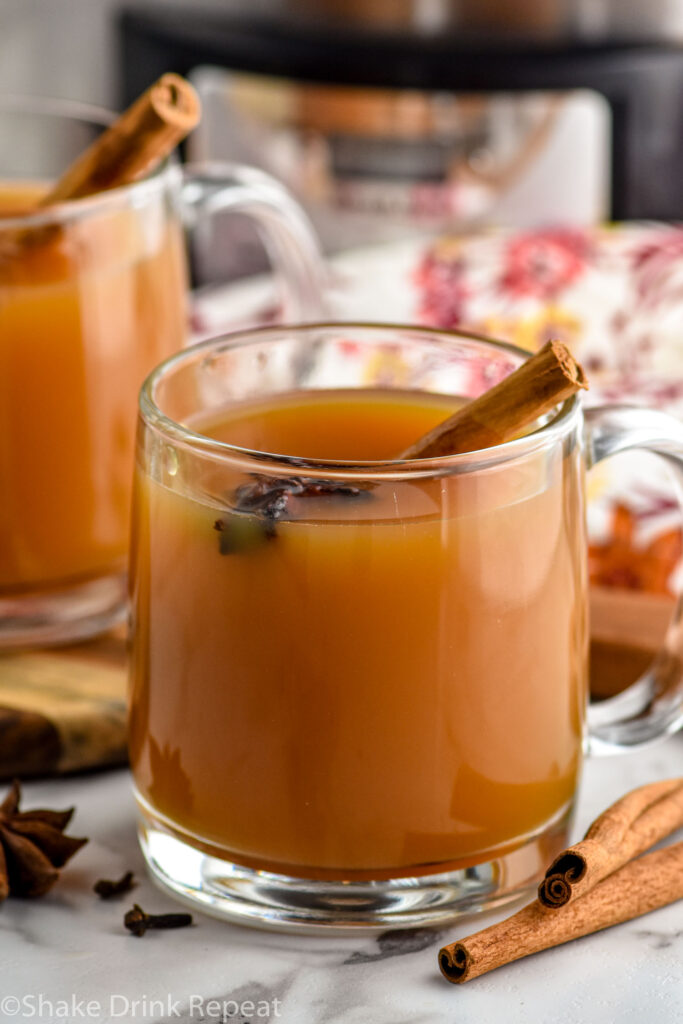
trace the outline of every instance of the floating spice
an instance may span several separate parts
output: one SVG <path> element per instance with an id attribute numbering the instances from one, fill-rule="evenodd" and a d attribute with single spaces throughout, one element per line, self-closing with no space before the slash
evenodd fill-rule
<path id="1" fill-rule="evenodd" d="M 170 930 L 191 925 L 193 920 L 192 915 L 188 913 L 173 913 L 158 915 L 147 914 L 138 904 L 134 904 L 133 908 L 124 915 L 124 926 L 135 936 L 142 937 L 148 929 Z"/>
<path id="2" fill-rule="evenodd" d="M 19 781 L 15 780 L 0 807 L 0 901 L 11 895 L 25 897 L 38 897 L 43 895 L 52 887 L 59 877 L 59 870 L 89 840 L 65 835 L 64 831 L 72 817 L 75 808 L 59 811 L 41 809 L 19 812 L 21 794 Z"/>
<path id="3" fill-rule="evenodd" d="M 65 201 L 92 195 L 135 182 L 152 173 L 197 124 L 201 115 L 199 99 L 193 87 L 176 73 L 165 73 L 105 130 L 67 169 L 53 187 L 42 196 L 38 205 L 42 209 Z M 0 247 L 0 260 L 16 260 L 23 248 L 49 242 L 60 236 L 55 224 L 40 229 L 26 229 L 4 233 Z"/>
<path id="4" fill-rule="evenodd" d="M 153 84 L 94 141 L 71 165 L 41 201 L 41 207 L 89 195 L 131 183 L 149 174 L 159 165 L 199 122 L 201 112 L 199 98 L 191 84 L 177 74 L 165 73 Z"/>
<path id="5" fill-rule="evenodd" d="M 232 502 L 234 511 L 214 522 L 214 528 L 219 534 L 219 550 L 221 555 L 243 552 L 275 537 L 277 522 L 284 518 L 288 512 L 291 497 L 307 498 L 331 495 L 355 499 L 369 497 L 371 492 L 366 488 L 343 484 L 336 481 L 320 479 L 307 479 L 299 477 L 276 478 L 254 473 L 250 482 L 239 486 L 234 493 Z"/>
<path id="6" fill-rule="evenodd" d="M 103 899 L 108 899 L 129 892 L 135 887 L 134 874 L 132 871 L 127 871 L 119 880 L 101 879 L 96 882 L 93 887 L 93 891 Z"/>

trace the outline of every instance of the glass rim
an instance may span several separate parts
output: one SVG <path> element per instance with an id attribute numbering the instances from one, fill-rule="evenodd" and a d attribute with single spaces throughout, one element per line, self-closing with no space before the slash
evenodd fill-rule
<path id="1" fill-rule="evenodd" d="M 513 460 L 539 451 L 566 437 L 578 422 L 581 406 L 578 393 L 567 399 L 549 420 L 528 434 L 493 447 L 460 454 L 404 460 L 324 460 L 259 451 L 223 442 L 199 433 L 167 416 L 156 402 L 155 391 L 169 373 L 210 353 L 222 350 L 244 348 L 258 340 L 266 342 L 286 333 L 303 334 L 322 330 L 388 332 L 471 341 L 527 359 L 532 353 L 513 344 L 468 331 L 388 322 L 322 321 L 249 328 L 215 336 L 186 348 L 163 361 L 145 379 L 139 392 L 139 412 L 145 424 L 170 440 L 199 456 L 237 464 L 253 471 L 264 468 L 289 475 L 317 476 L 322 472 L 331 479 L 365 479 L 369 476 L 410 479 L 454 473 L 470 472 Z"/>
<path id="2" fill-rule="evenodd" d="M 57 222 L 61 223 L 86 216 L 107 206 L 121 205 L 129 201 L 134 194 L 136 200 L 160 190 L 166 178 L 169 168 L 174 167 L 176 161 L 171 157 L 162 162 L 155 170 L 138 181 L 118 186 L 90 195 L 62 201 L 32 213 L 16 215 L 0 215 L 0 232 L 39 228 Z M 107 128 L 118 115 L 104 107 L 70 99 L 14 94 L 7 94 L 0 97 L 0 115 L 18 113 L 86 123 L 99 128 Z M 21 183 L 30 184 L 33 180 L 27 177 Z"/>

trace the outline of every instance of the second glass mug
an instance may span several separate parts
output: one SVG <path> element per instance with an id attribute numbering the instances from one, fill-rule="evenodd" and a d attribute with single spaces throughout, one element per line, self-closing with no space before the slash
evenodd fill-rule
<path id="1" fill-rule="evenodd" d="M 286 316 L 302 320 L 320 312 L 320 254 L 305 217 L 277 182 L 255 169 L 217 164 L 181 169 L 171 161 L 139 183 L 30 213 L 45 183 L 57 177 L 111 119 L 101 111 L 59 101 L 4 99 L 0 105 L 0 564 L 0 648 L 69 641 L 105 630 L 125 612 L 125 582 L 137 392 L 147 372 L 187 342 L 188 285 L 182 228 L 206 223 L 206 217 L 227 209 L 253 216 L 287 293 Z"/>
<path id="2" fill-rule="evenodd" d="M 642 446 L 670 458 L 679 472 L 683 455 L 683 425 L 662 413 L 608 407 L 583 413 L 576 397 L 530 435 L 484 451 L 438 459 L 396 462 L 417 420 L 379 448 L 380 419 L 366 419 L 358 396 L 382 403 L 394 392 L 474 398 L 529 354 L 465 334 L 387 325 L 319 325 L 263 329 L 207 342 L 170 359 L 150 376 L 141 393 L 131 573 L 133 605 L 130 746 L 144 853 L 155 877 L 181 897 L 227 919 L 280 928 L 402 927 L 433 923 L 512 900 L 531 885 L 565 844 L 585 751 L 631 746 L 678 729 L 683 716 L 680 625 L 674 622 L 655 670 L 623 695 L 595 707 L 586 729 L 588 627 L 583 470 L 612 453 Z M 333 460 L 320 396 L 340 387 L 351 409 Z M 304 402 L 292 421 L 280 418 L 277 436 L 267 425 L 268 409 L 293 400 Z M 269 495 L 290 495 L 277 522 L 267 520 Z M 312 497 L 296 498 L 312 479 Z"/>

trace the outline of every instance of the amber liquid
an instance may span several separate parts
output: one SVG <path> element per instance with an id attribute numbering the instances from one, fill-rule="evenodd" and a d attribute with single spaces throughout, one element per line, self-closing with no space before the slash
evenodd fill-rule
<path id="1" fill-rule="evenodd" d="M 585 585 L 579 454 L 556 450 L 474 476 L 375 485 L 366 501 L 329 495 L 292 501 L 273 538 L 242 552 L 220 555 L 216 519 L 224 512 L 214 498 L 203 500 L 177 476 L 154 481 L 139 471 L 132 570 L 135 630 L 131 698 L 131 760 L 139 794 L 168 828 L 235 861 L 297 875 L 382 876 L 482 862 L 540 832 L 571 805 L 580 766 L 586 661 Z M 232 411 L 194 425 L 210 436 L 236 444 L 315 458 L 378 459 L 390 457 L 448 414 L 452 403 L 411 392 L 307 392 Z"/>
<path id="2" fill-rule="evenodd" d="M 126 569 L 137 392 L 145 376 L 160 360 L 180 348 L 184 340 L 186 279 L 181 236 L 177 224 L 158 214 L 152 231 L 144 211 L 119 210 L 91 214 L 48 231 L 25 232 L 17 245 L 15 231 L 0 229 L 0 550 L 0 593 L 37 591 Z M 0 218 L 30 210 L 42 190 L 38 186 L 0 185 Z"/>

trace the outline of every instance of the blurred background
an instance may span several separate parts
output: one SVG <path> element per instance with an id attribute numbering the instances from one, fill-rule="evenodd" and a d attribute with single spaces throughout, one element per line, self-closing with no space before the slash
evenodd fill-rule
<path id="1" fill-rule="evenodd" d="M 522 226 L 556 219 L 586 225 L 610 218 L 675 218 L 681 215 L 680 173 L 683 168 L 683 50 L 683 1 L 675 0 L 429 0 L 128 0 L 0 0 L 0 92 L 44 94 L 120 108 L 168 67 L 191 76 L 204 99 L 205 117 L 191 147 L 192 158 L 225 157 L 256 163 L 280 177 L 308 208 L 328 250 L 416 233 L 492 223 Z"/>

